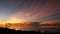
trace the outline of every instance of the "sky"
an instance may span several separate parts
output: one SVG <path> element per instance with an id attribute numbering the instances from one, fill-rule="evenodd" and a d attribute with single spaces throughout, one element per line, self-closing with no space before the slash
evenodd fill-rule
<path id="1" fill-rule="evenodd" d="M 5 20 L 9 22 L 15 22 L 13 21 L 18 22 L 16 21 L 20 22 L 24 21 L 25 22 L 29 21 L 30 22 L 35 22 L 46 21 L 50 20 L 51 22 L 53 20 L 60 21 L 60 0 L 0 0 L 0 20 Z"/>

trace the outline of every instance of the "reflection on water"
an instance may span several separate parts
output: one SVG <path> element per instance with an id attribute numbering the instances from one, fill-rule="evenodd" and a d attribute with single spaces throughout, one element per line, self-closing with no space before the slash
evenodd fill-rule
<path id="1" fill-rule="evenodd" d="M 58 26 L 40 26 L 40 31 L 44 32 L 45 31 L 47 30 L 49 32 L 55 32 L 60 31 L 60 27 Z"/>

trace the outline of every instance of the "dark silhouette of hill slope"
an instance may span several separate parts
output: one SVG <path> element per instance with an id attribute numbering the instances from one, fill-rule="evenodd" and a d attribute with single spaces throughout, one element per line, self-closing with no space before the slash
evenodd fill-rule
<path id="1" fill-rule="evenodd" d="M 34 34 L 60 34 L 59 32 L 54 33 L 52 32 L 48 32 L 46 31 L 42 33 L 43 32 L 37 31 L 38 32 L 34 31 L 22 31 L 18 30 L 18 31 L 12 29 L 4 28 L 0 28 L 0 34 L 31 34 L 29 33 Z"/>

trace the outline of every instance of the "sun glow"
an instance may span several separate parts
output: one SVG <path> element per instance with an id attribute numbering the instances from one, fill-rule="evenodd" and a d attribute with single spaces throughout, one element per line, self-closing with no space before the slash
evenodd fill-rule
<path id="1" fill-rule="evenodd" d="M 21 21 L 19 18 L 15 17 L 11 17 L 8 21 L 7 23 L 22 23 L 23 22 L 22 18 Z"/>
<path id="2" fill-rule="evenodd" d="M 5 25 L 5 21 L 4 20 L 0 20 L 0 24 L 1 24 Z"/>
<path id="3" fill-rule="evenodd" d="M 4 20 L 0 20 L 0 27 L 5 27 L 6 24 Z"/>

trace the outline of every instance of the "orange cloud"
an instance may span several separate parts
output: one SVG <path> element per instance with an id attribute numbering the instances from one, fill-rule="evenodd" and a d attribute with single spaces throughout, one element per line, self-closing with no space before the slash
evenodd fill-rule
<path id="1" fill-rule="evenodd" d="M 57 22 L 53 21 L 45 21 L 41 23 L 39 24 L 57 24 Z"/>

